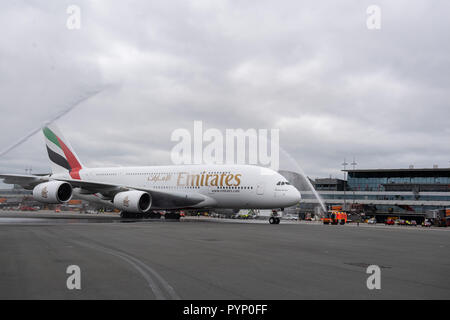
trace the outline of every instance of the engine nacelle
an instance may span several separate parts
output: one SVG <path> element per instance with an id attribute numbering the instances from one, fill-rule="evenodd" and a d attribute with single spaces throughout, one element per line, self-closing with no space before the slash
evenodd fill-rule
<path id="1" fill-rule="evenodd" d="M 150 194 L 142 191 L 132 190 L 134 191 L 129 191 L 117 193 L 114 198 L 113 202 L 115 207 L 123 211 L 134 213 L 143 213 L 149 210 L 152 204 L 152 200 Z"/>
<path id="2" fill-rule="evenodd" d="M 70 200 L 72 196 L 72 187 L 69 183 L 62 181 L 49 181 L 49 182 L 38 184 L 33 190 L 33 197 L 38 201 L 46 203 L 57 204 L 66 202 Z"/>

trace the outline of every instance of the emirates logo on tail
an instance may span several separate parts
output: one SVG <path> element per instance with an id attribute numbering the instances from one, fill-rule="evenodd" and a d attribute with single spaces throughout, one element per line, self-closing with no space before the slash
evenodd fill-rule
<path id="1" fill-rule="evenodd" d="M 44 187 L 43 188 L 41 192 L 41 196 L 44 198 L 47 198 L 48 196 L 48 191 L 46 186 Z"/>
<path id="2" fill-rule="evenodd" d="M 123 200 L 123 205 L 126 207 L 130 206 L 129 205 L 129 199 L 127 195 Z"/>
<path id="3" fill-rule="evenodd" d="M 43 131 L 45 138 L 47 151 L 49 156 L 49 158 L 52 163 L 52 169 L 55 172 L 66 172 L 65 170 L 69 171 L 69 173 L 72 179 L 81 179 L 80 171 L 83 167 L 80 162 L 67 140 L 65 139 L 56 127 L 51 129 L 48 127 L 44 127 Z"/>

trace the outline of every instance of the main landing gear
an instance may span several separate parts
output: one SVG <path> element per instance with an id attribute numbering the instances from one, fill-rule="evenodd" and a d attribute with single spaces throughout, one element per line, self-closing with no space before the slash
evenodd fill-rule
<path id="1" fill-rule="evenodd" d="M 127 219 L 131 218 L 133 219 L 137 218 L 141 218 L 144 216 L 141 214 L 129 212 L 123 211 L 120 213 L 120 217 L 123 218 Z"/>
<path id="2" fill-rule="evenodd" d="M 152 211 L 144 213 L 135 213 L 123 211 L 120 213 L 120 217 L 122 218 L 131 219 L 159 219 L 161 218 L 161 214 L 160 212 Z"/>
<path id="3" fill-rule="evenodd" d="M 123 211 L 120 213 L 120 217 L 126 219 L 160 219 L 163 215 L 165 220 L 179 221 L 180 219 L 180 213 L 175 211 L 166 211 L 165 214 L 161 214 L 161 212 L 155 211 L 151 211 L 144 213 L 135 213 Z"/>
<path id="4" fill-rule="evenodd" d="M 172 220 L 179 221 L 180 219 L 180 213 L 173 211 L 166 211 L 165 215 L 164 216 L 166 220 Z"/>
<path id="5" fill-rule="evenodd" d="M 162 215 L 161 214 L 160 212 L 155 211 L 151 211 L 147 213 L 145 213 L 144 217 L 150 219 L 160 219 Z"/>

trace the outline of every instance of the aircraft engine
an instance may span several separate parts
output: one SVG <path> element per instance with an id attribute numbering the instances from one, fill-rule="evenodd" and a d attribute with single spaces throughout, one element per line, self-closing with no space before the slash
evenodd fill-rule
<path id="1" fill-rule="evenodd" d="M 150 209 L 152 203 L 152 199 L 150 194 L 142 191 L 132 190 L 134 191 L 129 191 L 117 193 L 114 198 L 113 202 L 115 207 L 123 211 L 134 213 L 144 213 Z"/>
<path id="2" fill-rule="evenodd" d="M 72 187 L 69 183 L 62 181 L 51 181 L 42 183 L 34 187 L 33 192 L 33 197 L 38 201 L 45 203 L 57 204 L 66 202 L 70 200 L 72 196 Z"/>

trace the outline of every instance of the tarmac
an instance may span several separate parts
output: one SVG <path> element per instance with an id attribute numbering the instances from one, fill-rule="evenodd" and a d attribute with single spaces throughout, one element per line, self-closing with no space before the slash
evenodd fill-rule
<path id="1" fill-rule="evenodd" d="M 317 223 L 283 221 L 278 225 L 271 225 L 265 221 L 247 221 L 207 218 L 185 218 L 178 222 L 161 220 L 122 220 L 116 214 L 89 215 L 43 212 L 0 212 L 0 299 L 257 299 L 450 299 L 450 230 L 445 228 L 400 227 L 373 225 L 324 225 Z M 366 269 L 372 264 L 380 268 L 380 289 L 368 289 L 367 282 L 370 275 Z M 73 274 L 67 271 L 73 264 L 80 269 L 80 289 L 69 289 Z"/>

